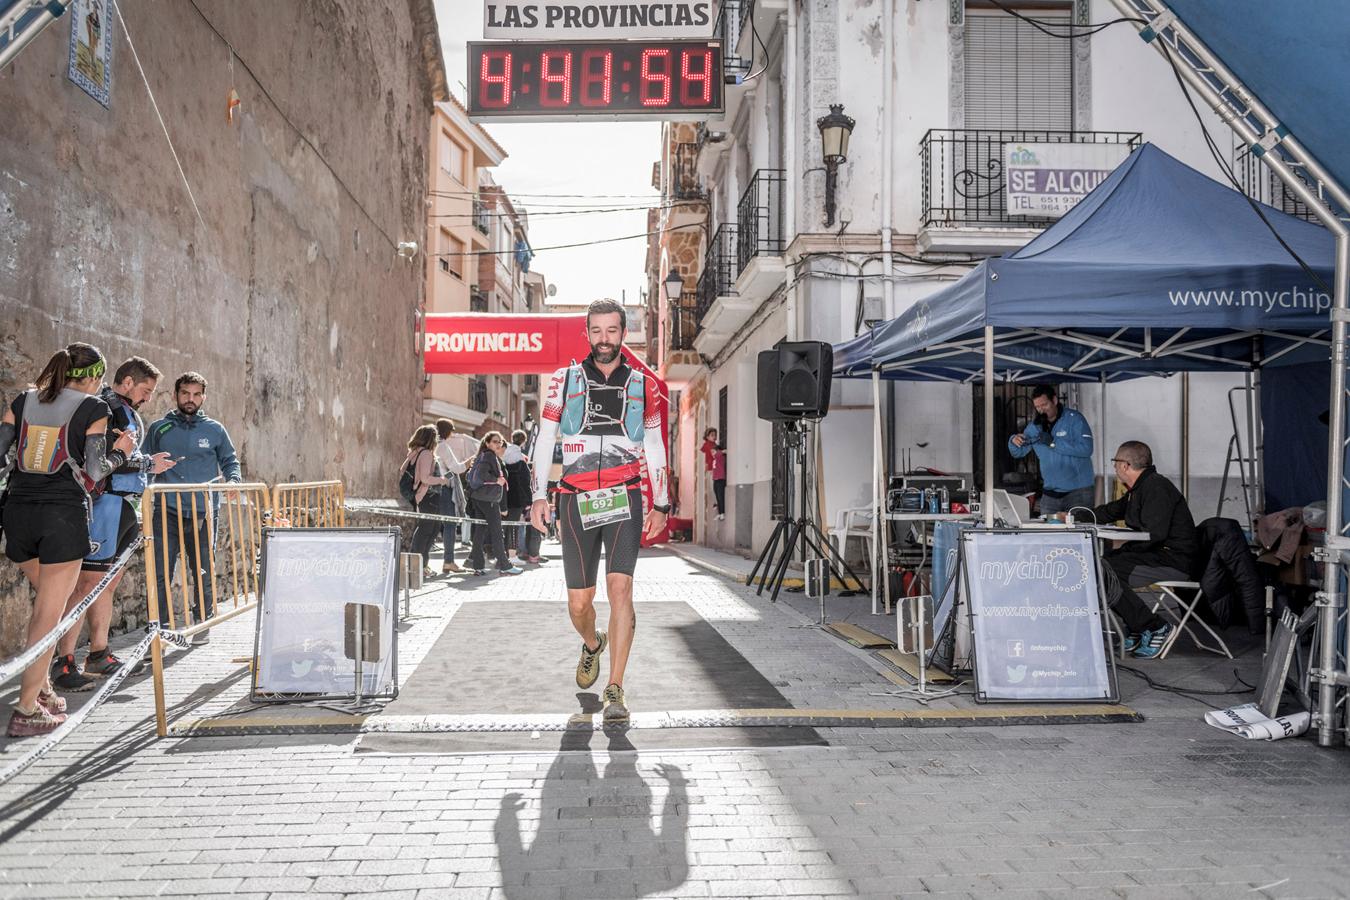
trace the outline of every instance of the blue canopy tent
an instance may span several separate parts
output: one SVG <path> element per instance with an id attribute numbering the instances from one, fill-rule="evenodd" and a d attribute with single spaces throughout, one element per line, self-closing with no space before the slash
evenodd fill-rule
<path id="1" fill-rule="evenodd" d="M 835 377 L 872 377 L 877 401 L 874 447 L 880 451 L 880 378 L 985 382 L 985 434 L 992 433 L 994 381 L 1101 381 L 1186 371 L 1257 371 L 1260 367 L 1326 359 L 1331 301 L 1278 242 L 1241 194 L 1185 165 L 1151 144 L 1143 145 L 1063 218 L 1019 250 L 981 263 L 963 278 L 917 303 L 905 313 L 835 347 Z M 1266 206 L 1263 210 L 1280 236 L 1328 283 L 1334 268 L 1334 240 L 1329 231 Z M 993 443 L 985 442 L 986 491 L 992 489 Z M 878 451 L 873 500 L 879 509 L 884 476 Z"/>

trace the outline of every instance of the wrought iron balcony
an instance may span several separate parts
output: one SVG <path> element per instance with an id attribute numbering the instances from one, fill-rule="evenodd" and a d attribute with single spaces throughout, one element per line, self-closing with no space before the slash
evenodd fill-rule
<path id="1" fill-rule="evenodd" d="M 675 302 L 669 305 L 669 347 L 670 351 L 694 350 L 693 340 L 696 334 L 699 321 L 699 296 L 697 291 L 684 291 Z"/>
<path id="2" fill-rule="evenodd" d="M 784 190 L 786 179 L 785 169 L 761 169 L 755 173 L 738 203 L 737 212 L 737 274 L 745 269 L 752 259 L 761 255 L 781 256 L 785 249 L 784 218 Z"/>
<path id="3" fill-rule="evenodd" d="M 1060 143 L 1125 144 L 1132 150 L 1141 145 L 1141 133 L 1112 132 L 932 129 L 921 139 L 921 227 L 961 227 L 965 226 L 1042 227 L 1055 219 L 1009 214 L 1005 203 L 1006 183 L 1003 148 L 1004 143 Z"/>
<path id="4" fill-rule="evenodd" d="M 484 377 L 480 376 L 473 376 L 469 382 L 469 388 L 468 405 L 471 410 L 482 413 L 486 413 L 488 406 L 488 386 Z"/>
<path id="5" fill-rule="evenodd" d="M 703 270 L 696 287 L 696 325 L 701 322 L 718 297 L 733 293 L 737 271 L 737 225 L 725 222 L 715 232 L 705 253 Z"/>
<path id="6" fill-rule="evenodd" d="M 480 199 L 474 198 L 472 205 L 472 220 L 474 228 L 484 235 L 490 234 L 490 215 L 489 210 L 485 202 Z"/>
<path id="7" fill-rule="evenodd" d="M 698 144 L 694 142 L 680 142 L 675 145 L 672 161 L 672 172 L 671 193 L 675 200 L 701 200 L 707 195 L 699 182 L 697 168 Z"/>
<path id="8" fill-rule="evenodd" d="M 470 312 L 487 312 L 489 308 L 489 303 L 487 293 L 475 287 L 470 290 L 470 304 L 469 308 Z"/>
<path id="9" fill-rule="evenodd" d="M 1233 172 L 1244 193 L 1253 199 L 1274 207 L 1286 213 L 1311 222 L 1320 222 L 1315 213 L 1288 188 L 1275 172 L 1250 153 L 1250 149 L 1244 144 L 1238 150 Z"/>
<path id="10" fill-rule="evenodd" d="M 714 27 L 714 36 L 722 41 L 723 51 L 723 72 L 725 83 L 736 84 L 750 72 L 750 62 L 749 55 L 743 56 L 739 51 L 740 38 L 743 25 L 753 13 L 754 0 L 722 0 L 717 20 Z"/>

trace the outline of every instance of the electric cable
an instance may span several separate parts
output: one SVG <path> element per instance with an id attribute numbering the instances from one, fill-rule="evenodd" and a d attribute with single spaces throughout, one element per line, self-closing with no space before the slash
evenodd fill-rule
<path id="1" fill-rule="evenodd" d="M 1153 689 L 1186 697 L 1215 709 L 1223 709 L 1201 698 L 1205 696 L 1230 696 L 1253 692 L 1253 688 L 1218 690 L 1210 690 L 1172 685 L 1157 681 L 1144 671 L 1128 666 L 1118 664 L 1116 668 L 1141 678 Z M 1235 668 L 1234 677 L 1241 681 Z"/>
<path id="2" fill-rule="evenodd" d="M 622 236 L 543 247 L 529 246 L 530 253 L 535 254 L 550 250 L 571 249 L 583 247 L 603 245 L 642 238 L 648 238 L 670 232 L 690 228 L 706 228 L 704 224 L 696 222 L 661 230 Z M 486 250 L 427 254 L 432 258 L 447 257 L 492 256 L 517 253 L 515 249 L 507 250 Z"/>
<path id="3" fill-rule="evenodd" d="M 1067 23 L 1033 18 L 1006 6 L 998 0 L 988 0 L 991 4 L 1005 13 L 1025 22 L 1040 31 L 1052 37 L 1063 39 L 1074 39 L 1091 36 L 1113 25 L 1126 22 L 1148 24 L 1144 19 L 1136 17 L 1122 17 L 1105 22 L 1096 24 L 1090 23 L 1081 27 L 1083 31 L 1072 34 L 1063 34 L 1050 31 L 1045 26 L 1075 29 L 1081 26 L 1075 26 L 1071 21 Z"/>

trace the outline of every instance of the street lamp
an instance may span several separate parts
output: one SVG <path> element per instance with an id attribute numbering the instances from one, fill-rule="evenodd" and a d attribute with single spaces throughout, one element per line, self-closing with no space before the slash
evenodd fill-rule
<path id="1" fill-rule="evenodd" d="M 663 282 L 663 287 L 668 301 L 677 301 L 683 292 L 684 282 L 682 277 L 676 269 L 672 268 Z"/>
<path id="2" fill-rule="evenodd" d="M 855 119 L 843 114 L 843 104 L 831 104 L 829 114 L 818 119 L 817 125 L 821 135 L 823 160 L 826 168 L 826 183 L 825 204 L 826 226 L 833 226 L 835 217 L 835 194 L 838 166 L 847 160 L 849 138 L 855 125 Z"/>

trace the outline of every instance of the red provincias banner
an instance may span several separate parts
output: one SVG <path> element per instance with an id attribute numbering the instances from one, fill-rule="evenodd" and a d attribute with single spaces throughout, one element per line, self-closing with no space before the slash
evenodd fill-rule
<path id="1" fill-rule="evenodd" d="M 425 372 L 429 374 L 550 374 L 557 369 L 584 358 L 589 352 L 584 313 L 519 315 L 484 313 L 446 313 L 426 315 L 424 340 Z"/>

